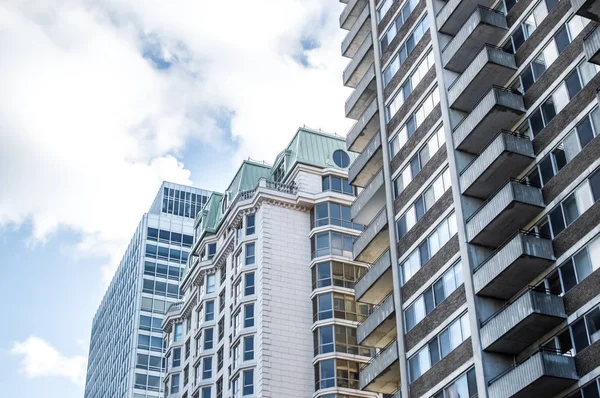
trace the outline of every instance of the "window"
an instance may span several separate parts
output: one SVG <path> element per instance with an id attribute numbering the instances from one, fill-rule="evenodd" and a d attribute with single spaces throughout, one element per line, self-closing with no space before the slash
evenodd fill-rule
<path id="1" fill-rule="evenodd" d="M 318 363 L 315 367 L 315 371 L 316 389 L 321 389 L 333 387 L 356 389 L 359 389 L 359 365 L 357 362 L 339 359 L 329 359 Z"/>
<path id="2" fill-rule="evenodd" d="M 465 313 L 451 324 L 443 331 L 439 335 L 435 337 L 409 359 L 409 369 L 410 383 L 412 383 L 438 362 L 445 357 L 465 340 L 470 336 L 470 329 L 469 325 L 468 314 Z"/>
<path id="3" fill-rule="evenodd" d="M 396 55 L 392 59 L 392 60 L 384 70 L 383 73 L 383 83 L 384 87 L 388 85 L 401 66 L 412 52 L 420 40 L 425 34 L 429 28 L 428 16 L 426 14 L 415 27 L 413 31 L 400 47 Z"/>
<path id="4" fill-rule="evenodd" d="M 322 181 L 322 189 L 324 192 L 331 191 L 340 193 L 354 196 L 355 194 L 354 188 L 349 184 L 348 179 L 330 175 L 326 176 L 323 176 Z"/>
<path id="5" fill-rule="evenodd" d="M 530 115 L 528 119 L 519 127 L 518 131 L 533 138 L 543 130 L 552 120 L 586 84 L 587 84 L 600 68 L 583 60 L 583 62 L 577 66 L 542 104 L 539 108 L 535 109 Z"/>
<path id="6" fill-rule="evenodd" d="M 203 359 L 202 378 L 203 380 L 210 379 L 212 376 L 212 357 L 206 357 L 204 358 Z"/>
<path id="7" fill-rule="evenodd" d="M 513 33 L 507 44 L 503 47 L 513 53 L 517 51 L 521 46 L 533 33 L 548 14 L 549 10 L 556 4 L 556 0 L 541 0 L 535 7 L 532 12 L 528 15 L 517 29 Z"/>
<path id="8" fill-rule="evenodd" d="M 139 329 L 142 330 L 158 332 L 162 332 L 162 326 L 161 328 L 162 319 L 157 317 L 153 317 L 144 315 L 140 315 L 139 322 Z"/>
<path id="9" fill-rule="evenodd" d="M 582 214 L 593 205 L 594 202 L 600 198 L 592 193 L 592 183 L 597 180 L 600 170 L 596 170 L 588 179 L 584 181 L 568 196 L 557 206 L 546 215 L 541 220 L 536 227 L 541 234 L 554 238 L 577 219 Z"/>
<path id="10" fill-rule="evenodd" d="M 214 333 L 213 328 L 206 328 L 204 332 L 204 350 L 212 349 L 213 347 L 213 335 Z"/>
<path id="11" fill-rule="evenodd" d="M 348 327 L 340 325 L 329 325 L 317 328 L 314 333 L 314 339 L 315 355 L 319 355 L 334 352 L 344 353 L 354 355 L 362 355 L 360 356 L 370 357 L 370 348 L 359 346 L 357 342 L 356 328 Z"/>
<path id="12" fill-rule="evenodd" d="M 179 374 L 175 374 L 171 376 L 171 394 L 174 394 L 179 393 L 180 383 L 180 376 Z"/>
<path id="13" fill-rule="evenodd" d="M 463 283 L 462 266 L 460 261 L 455 264 L 428 288 L 405 310 L 404 314 L 405 318 L 406 332 L 410 331 L 415 326 L 431 312 L 435 308 L 440 305 L 443 301 Z"/>
<path id="14" fill-rule="evenodd" d="M 312 273 L 313 289 L 315 289 L 333 285 L 336 286 L 353 289 L 356 282 L 365 274 L 365 268 L 359 266 L 333 261 L 328 261 L 324 262 L 316 263 L 312 269 Z"/>
<path id="15" fill-rule="evenodd" d="M 349 156 L 345 151 L 341 150 L 335 150 L 333 153 L 333 161 L 338 167 L 342 168 L 346 168 L 350 165 L 350 160 Z"/>
<path id="16" fill-rule="evenodd" d="M 352 251 L 354 242 L 357 238 L 355 236 L 347 235 L 336 232 L 323 232 L 314 235 L 311 241 L 312 247 L 312 258 L 314 258 L 329 255 L 344 256 L 342 257 L 352 258 Z"/>
<path id="17" fill-rule="evenodd" d="M 205 321 L 214 321 L 214 300 L 209 300 L 211 301 L 206 301 L 205 306 Z"/>
<path id="18" fill-rule="evenodd" d="M 254 325 L 254 304 L 248 304 L 244 306 L 244 328 L 253 327 Z"/>
<path id="19" fill-rule="evenodd" d="M 190 357 L 190 349 L 191 341 L 192 340 L 188 339 L 185 344 L 185 357 L 186 359 Z"/>
<path id="20" fill-rule="evenodd" d="M 244 290 L 244 296 L 247 296 L 255 294 L 255 276 L 254 272 L 250 272 L 252 273 L 246 273 L 244 276 L 244 281 L 245 285 Z"/>
<path id="21" fill-rule="evenodd" d="M 315 321 L 320 320 L 329 319 L 333 317 L 346 320 L 362 322 L 368 314 L 370 309 L 370 305 L 356 302 L 353 296 L 340 293 L 324 293 L 326 294 L 317 295 L 313 300 L 313 312 Z"/>
<path id="22" fill-rule="evenodd" d="M 221 370 L 223 366 L 224 354 L 224 348 L 225 347 L 221 346 L 217 353 L 217 372 Z"/>
<path id="23" fill-rule="evenodd" d="M 564 294 L 580 283 L 593 272 L 600 268 L 600 237 L 596 236 L 588 244 L 570 258 L 563 263 L 545 279 L 545 283 L 551 291 L 560 292 Z"/>
<path id="24" fill-rule="evenodd" d="M 393 3 L 393 0 L 386 0 L 382 1 L 377 10 L 377 21 L 380 22 L 382 18 L 386 15 L 390 8 Z"/>
<path id="25" fill-rule="evenodd" d="M 567 135 L 552 151 L 541 160 L 527 176 L 528 180 L 534 184 L 541 187 L 546 184 L 557 174 L 600 132 L 600 108 L 596 108 L 583 118 L 574 129 L 570 131 Z"/>
<path id="26" fill-rule="evenodd" d="M 327 360 L 318 362 L 315 368 L 316 389 L 322 389 L 326 388 L 335 387 L 335 361 L 336 360 L 332 359 Z"/>
<path id="27" fill-rule="evenodd" d="M 388 29 L 385 34 L 381 41 L 381 52 L 383 53 L 396 36 L 398 31 L 400 30 L 416 6 L 418 0 L 409 0 L 403 5 L 402 9 Z M 377 14 L 380 22 L 382 16 L 388 11 L 393 1 L 391 0 L 385 0 L 382 5 Z"/>
<path id="28" fill-rule="evenodd" d="M 223 339 L 225 330 L 225 324 L 224 326 L 225 319 L 223 316 L 219 321 L 217 326 L 218 330 L 218 342 L 219 342 Z"/>
<path id="29" fill-rule="evenodd" d="M 181 365 L 181 348 L 174 348 L 173 351 L 173 356 L 172 365 L 173 367 L 177 367 Z"/>
<path id="30" fill-rule="evenodd" d="M 223 380 L 221 376 L 217 381 L 216 386 L 217 394 L 217 398 L 222 398 L 223 388 Z"/>
<path id="31" fill-rule="evenodd" d="M 286 167 L 285 166 L 285 156 L 280 162 L 275 169 L 273 173 L 273 180 L 276 182 L 281 182 L 285 176 Z"/>
<path id="32" fill-rule="evenodd" d="M 427 212 L 444 194 L 450 187 L 451 185 L 449 169 L 445 169 L 432 183 L 416 200 L 396 222 L 396 238 L 397 242 L 405 236 Z"/>
<path id="33" fill-rule="evenodd" d="M 214 257 L 216 253 L 216 243 L 211 243 L 207 245 L 207 258 L 208 260 L 212 260 Z"/>
<path id="34" fill-rule="evenodd" d="M 207 275 L 206 278 L 206 293 L 209 294 L 215 293 L 216 289 L 216 275 L 212 274 L 214 275 Z"/>
<path id="35" fill-rule="evenodd" d="M 441 391 L 434 395 L 433 398 L 455 398 L 459 397 L 462 398 L 477 397 L 477 389 L 475 372 L 474 368 L 470 368 L 467 372 L 460 376 L 452 382 Z"/>
<path id="36" fill-rule="evenodd" d="M 326 202 L 317 204 L 311 211 L 311 215 L 313 222 L 312 228 L 314 228 L 328 225 L 332 225 L 363 231 L 363 225 L 353 223 L 351 217 L 351 210 L 350 206 L 341 205 L 336 203 Z"/>
<path id="37" fill-rule="evenodd" d="M 254 359 L 254 336 L 245 336 L 243 340 L 243 346 L 244 350 L 243 357 L 244 361 L 249 361 Z"/>
<path id="38" fill-rule="evenodd" d="M 543 345 L 544 348 L 549 348 L 557 351 L 564 355 L 574 356 L 575 354 L 579 353 L 590 345 L 600 340 L 600 307 L 597 306 L 574 322 Z"/>
<path id="39" fill-rule="evenodd" d="M 251 368 L 250 370 L 244 370 L 243 373 L 243 390 L 242 394 L 243 396 L 250 395 L 254 394 L 254 372 Z"/>
<path id="40" fill-rule="evenodd" d="M 255 232 L 255 215 L 247 215 L 246 218 L 246 235 L 253 235 Z"/>
<path id="41" fill-rule="evenodd" d="M 225 294 L 226 290 L 224 288 L 219 295 L 219 313 L 223 313 L 223 312 L 225 308 Z M 224 266 L 223 269 L 225 268 Z"/>
<path id="42" fill-rule="evenodd" d="M 177 342 L 181 340 L 183 335 L 183 324 L 181 323 L 176 323 L 174 327 L 174 341 Z"/>
<path id="43" fill-rule="evenodd" d="M 254 243 L 250 243 L 245 245 L 245 265 L 250 265 L 255 263 L 255 245 Z"/>
<path id="44" fill-rule="evenodd" d="M 439 102 L 439 94 L 437 85 L 430 94 L 425 99 L 412 115 L 410 115 L 404 125 L 400 129 L 392 138 L 389 143 L 390 151 L 390 156 L 393 158 L 412 136 L 425 119 Z"/>
<path id="45" fill-rule="evenodd" d="M 418 85 L 425 76 L 429 70 L 434 64 L 434 58 L 433 53 L 431 50 L 427 56 L 423 59 L 419 65 L 406 80 L 386 108 L 386 113 L 390 119 L 397 113 L 400 108 L 408 98 L 412 92 Z"/>
<path id="46" fill-rule="evenodd" d="M 442 247 L 456 234 L 457 230 L 456 215 L 453 213 L 442 221 L 437 227 L 404 261 L 400 266 L 401 270 L 402 284 L 404 284 L 425 264 L 436 254 L 438 250 Z"/>
<path id="47" fill-rule="evenodd" d="M 394 197 L 397 197 L 419 173 L 429 161 L 445 143 L 445 137 L 443 129 L 439 128 L 435 133 L 432 134 L 432 135 L 420 150 L 412 157 L 408 163 L 393 180 Z"/>
<path id="48" fill-rule="evenodd" d="M 201 391 L 201 398 L 211 398 L 211 388 L 210 386 L 208 387 L 203 387 Z"/>
<path id="49" fill-rule="evenodd" d="M 572 394 L 567 397 L 569 398 L 600 398 L 600 379 L 596 379 L 591 382 L 580 388 Z"/>

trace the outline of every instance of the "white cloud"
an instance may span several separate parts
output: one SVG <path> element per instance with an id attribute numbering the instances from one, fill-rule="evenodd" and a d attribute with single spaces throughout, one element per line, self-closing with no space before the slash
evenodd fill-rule
<path id="1" fill-rule="evenodd" d="M 337 22 L 341 4 L 319 0 L 196 1 L 182 0 L 7 0 L 0 5 L 0 84 L 5 95 L 0 96 L 0 180 L 0 226 L 32 220 L 34 242 L 42 242 L 60 227 L 73 230 L 82 236 L 75 254 L 108 256 L 111 271 L 117 263 L 142 213 L 147 209 L 162 179 L 212 188 L 222 188 L 241 158 L 272 160 L 301 124 L 343 134 L 350 125 L 343 117 L 343 104 L 348 92 L 341 85 L 341 73 L 345 63 L 339 49 L 343 34 Z M 203 140 L 209 148 L 235 147 L 230 170 L 213 170 L 206 164 L 205 175 L 191 175 L 179 157 L 189 140 Z M 142 54 L 151 52 L 174 65 L 166 70 L 159 70 Z M 234 147 L 221 127 L 222 115 L 231 115 L 230 124 Z M 301 40 L 318 43 L 317 48 L 304 52 Z M 220 176 L 220 186 L 204 186 L 217 180 L 214 176 Z"/>
<path id="2" fill-rule="evenodd" d="M 11 354 L 21 356 L 20 371 L 24 373 L 28 378 L 51 377 L 64 377 L 69 379 L 74 383 L 81 386 L 85 381 L 85 377 L 87 361 L 84 356 L 75 356 L 67 357 L 61 354 L 58 350 L 42 339 L 31 335 L 29 338 L 22 342 L 14 342 L 11 349 Z"/>

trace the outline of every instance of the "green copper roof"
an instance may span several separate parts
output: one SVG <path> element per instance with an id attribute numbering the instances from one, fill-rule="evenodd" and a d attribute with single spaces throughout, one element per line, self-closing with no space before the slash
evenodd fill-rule
<path id="1" fill-rule="evenodd" d="M 271 165 L 244 160 L 226 191 L 229 196 L 228 200 L 232 201 L 240 191 L 250 190 L 255 188 L 260 178 L 264 178 L 268 179 L 270 175 Z"/>
<path id="2" fill-rule="evenodd" d="M 202 221 L 202 229 L 200 235 L 207 231 L 210 232 L 214 232 L 215 231 L 219 221 L 220 211 L 220 204 L 222 200 L 223 194 L 213 192 L 209 198 L 206 204 L 197 218 L 195 224 L 196 227 Z"/>
<path id="3" fill-rule="evenodd" d="M 282 157 L 286 158 L 285 170 L 286 174 L 298 163 L 324 168 L 331 168 L 343 170 L 348 169 L 339 167 L 333 162 L 332 156 L 335 150 L 341 150 L 346 151 L 346 142 L 344 138 L 309 129 L 303 127 L 298 130 L 285 150 L 280 153 L 277 157 L 272 170 L 272 173 L 279 164 Z M 347 152 L 350 158 L 350 164 L 358 155 L 357 153 Z"/>

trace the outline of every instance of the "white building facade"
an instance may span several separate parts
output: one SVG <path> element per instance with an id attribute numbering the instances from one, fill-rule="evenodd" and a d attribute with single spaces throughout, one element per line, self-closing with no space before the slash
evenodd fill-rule
<path id="1" fill-rule="evenodd" d="M 163 323 L 167 348 L 166 355 L 165 397 L 178 398 L 271 397 L 275 398 L 320 397 L 326 398 L 375 397 L 373 393 L 359 391 L 359 370 L 369 359 L 371 350 L 357 345 L 356 326 L 369 314 L 369 305 L 357 305 L 354 299 L 354 284 L 366 271 L 364 264 L 352 261 L 352 243 L 363 227 L 350 221 L 350 207 L 356 192 L 347 183 L 347 168 L 352 158 L 343 150 L 346 142 L 341 138 L 306 129 L 299 129 L 289 146 L 277 158 L 273 166 L 245 161 L 224 195 L 214 193 L 196 222 L 194 247 L 182 284 L 184 300 L 170 308 Z"/>

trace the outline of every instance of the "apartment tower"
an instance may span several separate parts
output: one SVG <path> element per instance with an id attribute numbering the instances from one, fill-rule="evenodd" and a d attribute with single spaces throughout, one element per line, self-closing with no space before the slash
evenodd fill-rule
<path id="1" fill-rule="evenodd" d="M 358 343 L 376 349 L 374 357 L 360 369 L 360 389 L 389 397 L 482 398 L 529 397 L 599 397 L 600 364 L 600 171 L 600 112 L 598 102 L 600 51 L 600 1 L 584 0 L 340 0 L 345 4 L 340 17 L 340 27 L 348 31 L 340 49 L 349 62 L 343 73 L 343 84 L 354 89 L 345 104 L 346 116 L 357 121 L 347 134 L 347 148 L 358 155 L 348 171 L 350 184 L 363 189 L 351 206 L 352 221 L 367 226 L 353 245 L 353 260 L 368 263 L 370 268 L 355 285 L 356 300 L 375 308 L 357 330 Z"/>
<path id="2" fill-rule="evenodd" d="M 162 397 L 162 380 L 165 368 L 162 357 L 164 352 L 161 323 L 168 307 L 181 299 L 180 280 L 193 243 L 193 224 L 196 215 L 207 202 L 210 192 L 164 181 L 149 211 L 142 218 L 136 230 L 93 320 L 89 352 L 85 398 L 139 398 Z"/>
<path id="3" fill-rule="evenodd" d="M 243 162 L 224 193 L 214 193 L 196 221 L 194 246 L 182 285 L 184 300 L 169 309 L 163 324 L 167 344 L 165 390 L 170 398 L 221 398 L 256 397 L 287 398 L 310 397 L 377 398 L 376 394 L 359 391 L 359 370 L 371 357 L 371 350 L 357 345 L 356 328 L 367 316 L 371 308 L 369 304 L 357 304 L 354 299 L 354 284 L 366 271 L 365 264 L 352 260 L 352 246 L 363 227 L 351 221 L 350 208 L 356 192 L 347 182 L 347 168 L 355 156 L 346 152 L 344 138 L 301 127 L 289 144 L 276 158 L 272 165 L 253 161 Z"/>

